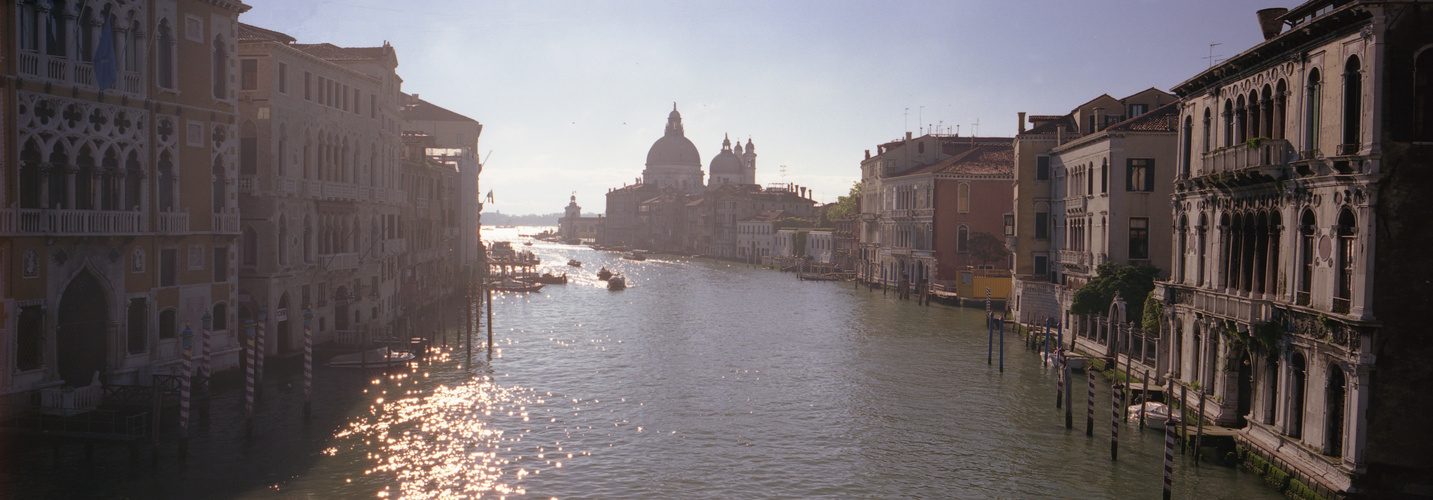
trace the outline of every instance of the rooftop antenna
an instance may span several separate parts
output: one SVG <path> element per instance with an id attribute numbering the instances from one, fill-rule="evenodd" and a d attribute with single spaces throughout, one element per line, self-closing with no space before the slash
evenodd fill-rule
<path id="1" fill-rule="evenodd" d="M 918 123 L 924 124 L 923 119 L 923 110 L 924 106 L 918 106 Z M 923 136 L 924 135 L 926 127 L 922 126 L 921 132 Z"/>
<path id="2" fill-rule="evenodd" d="M 972 138 L 978 136 L 979 118 L 977 118 L 977 119 L 973 125 Z"/>
<path id="3" fill-rule="evenodd" d="M 909 109 L 908 106 L 905 110 L 903 117 L 904 119 L 904 127 L 903 134 L 909 131 L 908 122 L 908 113 Z"/>
<path id="4" fill-rule="evenodd" d="M 1222 45 L 1222 43 L 1209 43 L 1209 54 L 1206 58 L 1209 62 L 1209 67 L 1212 68 L 1212 65 L 1216 63 L 1216 57 L 1213 53 L 1215 46 Z"/>

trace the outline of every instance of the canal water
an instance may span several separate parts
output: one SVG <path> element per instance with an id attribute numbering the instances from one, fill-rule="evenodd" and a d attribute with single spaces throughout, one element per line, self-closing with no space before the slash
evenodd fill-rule
<path id="1" fill-rule="evenodd" d="M 151 467 L 147 450 L 137 462 L 121 447 L 100 447 L 89 463 L 78 445 L 60 449 L 13 444 L 0 455 L 0 478 L 9 497 L 205 498 L 550 498 L 1159 498 L 1161 488 L 1163 433 L 1121 428 L 1119 461 L 1109 460 L 1109 384 L 1100 378 L 1094 439 L 1085 437 L 1084 376 L 1076 373 L 1076 430 L 1067 431 L 1055 406 L 1055 378 L 1008 336 L 1003 373 L 988 363 L 984 311 L 903 301 L 841 282 L 799 282 L 794 275 L 730 263 L 657 256 L 640 263 L 582 247 L 537 242 L 532 248 L 548 272 L 567 273 L 572 281 L 534 293 L 495 295 L 495 356 L 489 364 L 480 345 L 469 364 L 462 348 L 451 349 L 424 367 L 388 377 L 351 370 L 318 369 L 313 424 L 301 424 L 298 374 L 277 369 L 267 382 L 253 440 L 241 436 L 242 396 L 230 393 L 216 397 L 208 424 L 194 431 L 188 465 L 175 464 L 171 433 L 160 450 L 160 465 Z M 1175 498 L 1282 498 L 1251 473 L 1209 464 L 1196 466 L 1181 457 L 1175 469 Z M 613 293 L 594 275 L 602 265 L 626 276 L 630 288 Z M 523 241 L 516 229 L 485 231 L 485 239 Z M 564 265 L 570 258 L 584 262 L 580 269 Z"/>

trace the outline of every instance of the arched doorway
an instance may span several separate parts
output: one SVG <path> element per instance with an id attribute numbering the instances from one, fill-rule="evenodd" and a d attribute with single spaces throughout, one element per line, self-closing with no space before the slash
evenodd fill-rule
<path id="1" fill-rule="evenodd" d="M 76 387 L 88 385 L 98 371 L 102 376 L 106 370 L 108 307 L 108 298 L 99 280 L 87 269 L 71 281 L 61 298 L 56 331 L 58 376 L 68 385 Z"/>
<path id="2" fill-rule="evenodd" d="M 1244 427 L 1247 423 L 1247 418 L 1252 411 L 1253 375 L 1253 369 L 1251 361 L 1247 353 L 1242 353 L 1238 359 L 1238 376 L 1237 415 L 1237 427 Z"/>
<path id="3" fill-rule="evenodd" d="M 278 321 L 276 326 L 278 347 L 279 352 L 287 352 L 292 350 L 292 346 L 290 326 L 291 325 L 290 316 L 295 313 L 290 311 L 288 294 L 285 292 L 280 299 L 276 313 L 276 318 Z"/>
<path id="4" fill-rule="evenodd" d="M 1287 435 L 1296 439 L 1302 438 L 1304 414 L 1306 371 L 1305 357 L 1300 353 L 1295 352 L 1291 357 L 1289 378 L 1291 391 Z"/>

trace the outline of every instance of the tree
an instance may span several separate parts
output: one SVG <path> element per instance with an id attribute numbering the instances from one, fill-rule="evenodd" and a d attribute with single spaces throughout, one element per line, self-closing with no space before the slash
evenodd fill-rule
<path id="1" fill-rule="evenodd" d="M 857 214 L 859 211 L 858 203 L 861 195 L 861 182 L 854 182 L 853 185 L 847 195 L 839 196 L 837 200 L 827 213 L 827 216 L 832 220 L 842 219 Z"/>
<path id="2" fill-rule="evenodd" d="M 981 265 L 985 265 L 991 262 L 1004 261 L 1008 254 L 1003 242 L 995 236 L 987 232 L 977 232 L 969 236 L 967 244 L 971 257 L 978 261 Z"/>
<path id="3" fill-rule="evenodd" d="M 1117 292 L 1126 303 L 1126 321 L 1142 320 L 1146 299 L 1154 288 L 1154 281 L 1161 272 L 1158 268 L 1150 265 L 1124 266 L 1113 263 L 1106 263 L 1097 267 L 1097 276 L 1091 279 L 1074 294 L 1070 312 L 1077 315 L 1096 314 L 1106 314 Z"/>

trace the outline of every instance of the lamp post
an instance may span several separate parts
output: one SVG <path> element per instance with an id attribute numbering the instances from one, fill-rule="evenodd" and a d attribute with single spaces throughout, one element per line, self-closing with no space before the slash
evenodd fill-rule
<path id="1" fill-rule="evenodd" d="M 253 434 L 255 359 L 254 349 L 255 337 L 255 322 L 251 319 L 245 321 L 244 327 L 246 342 L 245 346 L 246 360 L 245 383 L 245 432 L 247 437 L 252 438 Z"/>
<path id="2" fill-rule="evenodd" d="M 312 322 L 313 312 L 307 307 L 303 313 L 304 339 L 303 378 L 303 391 L 304 397 L 303 418 L 304 422 L 309 422 L 311 418 L 312 403 L 311 399 L 312 389 Z"/>
<path id="3" fill-rule="evenodd" d="M 191 379 L 193 372 L 193 338 L 194 334 L 188 322 L 181 333 L 182 345 L 182 374 L 180 382 L 180 423 L 181 433 L 178 452 L 180 463 L 187 462 L 188 442 L 188 433 L 190 416 Z"/>

